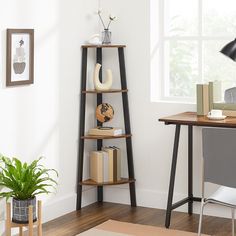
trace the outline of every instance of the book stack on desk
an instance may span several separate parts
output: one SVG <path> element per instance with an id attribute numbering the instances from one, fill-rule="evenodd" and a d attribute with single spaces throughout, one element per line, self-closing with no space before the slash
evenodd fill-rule
<path id="1" fill-rule="evenodd" d="M 197 115 L 207 115 L 209 111 L 209 85 L 207 84 L 197 84 Z"/>

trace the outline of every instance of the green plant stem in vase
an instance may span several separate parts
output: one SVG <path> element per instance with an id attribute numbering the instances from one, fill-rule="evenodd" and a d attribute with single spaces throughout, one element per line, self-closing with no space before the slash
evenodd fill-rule
<path id="1" fill-rule="evenodd" d="M 33 220 L 36 221 L 36 195 L 42 194 L 46 193 L 46 194 L 50 193 L 56 189 L 57 182 L 52 178 L 48 175 L 52 172 L 54 172 L 58 178 L 58 174 L 57 171 L 53 169 L 48 169 L 39 163 L 42 157 L 36 160 L 29 164 L 27 163 L 22 163 L 19 159 L 15 158 L 10 159 L 10 158 L 4 156 L 0 156 L 0 187 L 6 188 L 6 192 L 0 192 L 0 197 L 8 199 L 12 197 L 13 214 L 12 221 L 16 223 L 28 223 L 28 209 L 31 204 L 33 207 Z"/>

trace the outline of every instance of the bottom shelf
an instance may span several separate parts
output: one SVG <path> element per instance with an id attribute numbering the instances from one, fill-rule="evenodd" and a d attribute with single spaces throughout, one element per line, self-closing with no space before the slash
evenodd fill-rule
<path id="1" fill-rule="evenodd" d="M 106 182 L 98 183 L 90 179 L 85 180 L 81 182 L 80 181 L 80 185 L 88 185 L 97 186 L 112 185 L 117 185 L 131 183 L 135 182 L 135 179 L 121 178 L 122 179 L 114 182 Z"/>

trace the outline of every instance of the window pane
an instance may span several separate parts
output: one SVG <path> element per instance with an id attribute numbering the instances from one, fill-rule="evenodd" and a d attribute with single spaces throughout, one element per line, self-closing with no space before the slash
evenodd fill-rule
<path id="1" fill-rule="evenodd" d="M 165 20 L 164 18 L 165 24 L 165 35 L 170 36 L 170 35 L 181 36 L 193 36 L 197 35 L 198 31 L 198 18 L 197 20 L 198 12 L 198 0 L 164 0 L 165 8 Z"/>
<path id="2" fill-rule="evenodd" d="M 236 63 L 232 60 L 221 53 L 219 52 L 222 48 L 224 45 L 228 43 L 228 41 L 222 40 L 213 40 L 209 41 L 205 41 L 203 44 L 203 74 L 204 80 L 205 82 L 212 81 L 223 81 L 222 86 L 222 91 L 223 91 L 227 88 L 228 88 L 232 87 L 236 85 Z"/>
<path id="3" fill-rule="evenodd" d="M 196 41 L 173 40 L 165 43 L 165 69 L 166 87 L 165 96 L 184 97 L 195 97 L 196 84 L 198 77 L 198 49 Z"/>
<path id="4" fill-rule="evenodd" d="M 236 1 L 234 0 L 203 0 L 203 31 L 204 35 L 211 36 L 224 36 L 235 35 L 236 29 Z"/>

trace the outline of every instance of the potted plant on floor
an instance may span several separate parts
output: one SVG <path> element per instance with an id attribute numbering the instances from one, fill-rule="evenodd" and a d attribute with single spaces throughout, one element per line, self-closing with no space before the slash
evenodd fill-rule
<path id="1" fill-rule="evenodd" d="M 4 156 L 0 156 L 0 187 L 6 188 L 6 192 L 0 192 L 0 197 L 5 197 L 7 200 L 12 197 L 12 221 L 16 223 L 28 223 L 28 210 L 30 205 L 34 206 L 33 207 L 33 220 L 36 221 L 36 195 L 45 193 L 47 194 L 52 192 L 55 188 L 57 184 L 56 180 L 50 177 L 50 172 L 54 172 L 57 178 L 58 174 L 57 171 L 53 169 L 48 169 L 39 163 L 42 157 L 36 160 L 29 164 L 27 163 L 22 163 L 19 159 L 15 158 L 10 159 L 10 158 Z"/>

